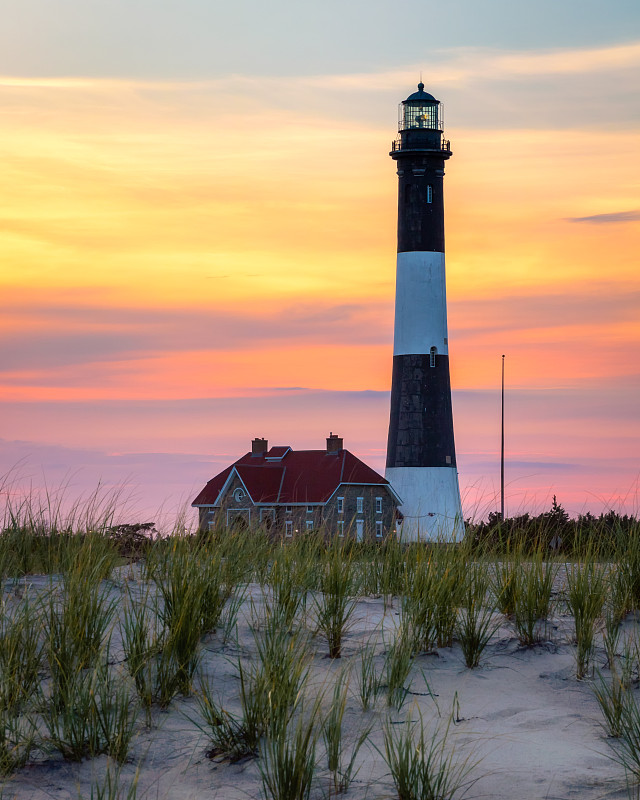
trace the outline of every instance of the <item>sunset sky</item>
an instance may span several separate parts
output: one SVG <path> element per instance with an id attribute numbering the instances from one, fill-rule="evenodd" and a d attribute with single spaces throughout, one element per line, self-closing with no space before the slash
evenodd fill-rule
<path id="1" fill-rule="evenodd" d="M 330 430 L 344 436 L 345 446 L 379 471 L 384 470 L 392 357 L 397 177 L 388 152 L 397 127 L 397 104 L 414 90 L 421 73 L 427 89 L 444 102 L 446 130 L 453 152 L 445 179 L 449 328 L 456 443 L 465 516 L 480 517 L 495 508 L 499 484 L 500 356 L 506 354 L 507 513 L 548 509 L 553 493 L 572 514 L 587 510 L 640 512 L 640 4 L 635 0 L 540 0 L 534 4 L 501 0 L 441 2 L 328 0 L 322 3 L 189 0 L 21 0 L 0 27 L 0 337 L 0 468 L 13 488 L 69 485 L 71 495 L 104 484 L 132 492 L 132 515 L 152 517 L 192 498 L 207 480 L 247 450 L 254 435 L 297 448 L 320 448 Z"/>

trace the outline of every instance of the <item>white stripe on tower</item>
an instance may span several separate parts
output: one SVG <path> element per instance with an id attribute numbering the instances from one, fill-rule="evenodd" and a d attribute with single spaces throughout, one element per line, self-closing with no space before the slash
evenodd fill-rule
<path id="1" fill-rule="evenodd" d="M 418 91 L 401 103 L 399 134 L 390 154 L 398 163 L 399 188 L 398 223 L 398 246 L 392 389 L 386 476 L 402 500 L 401 511 L 404 517 L 398 532 L 405 541 L 424 540 L 457 541 L 464 534 L 455 453 L 449 372 L 446 303 L 443 183 L 444 163 L 451 155 L 448 142 L 442 140 L 441 104 L 419 84 Z"/>
<path id="2" fill-rule="evenodd" d="M 419 353 L 428 354 L 435 345 L 438 354 L 448 355 L 445 270 L 445 255 L 439 252 L 411 251 L 398 253 L 397 260 L 395 317 L 394 330 L 394 356 Z"/>

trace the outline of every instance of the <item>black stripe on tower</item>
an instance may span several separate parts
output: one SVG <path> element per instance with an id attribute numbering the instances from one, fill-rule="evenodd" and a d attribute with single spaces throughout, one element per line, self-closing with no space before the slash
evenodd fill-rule
<path id="1" fill-rule="evenodd" d="M 399 181 L 398 204 L 398 252 L 422 251 L 437 252 L 444 252 L 444 209 L 443 190 L 444 162 L 443 158 L 408 153 L 397 156 Z"/>
<path id="2" fill-rule="evenodd" d="M 416 355 L 394 355 L 390 420 L 386 467 L 456 467 L 448 355 Z M 431 366 L 433 358 L 436 366 Z"/>

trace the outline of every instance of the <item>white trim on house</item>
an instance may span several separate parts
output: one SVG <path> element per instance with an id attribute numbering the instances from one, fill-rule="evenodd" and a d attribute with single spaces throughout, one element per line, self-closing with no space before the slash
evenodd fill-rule
<path id="1" fill-rule="evenodd" d="M 375 486 L 380 488 L 389 490 L 399 506 L 402 502 L 401 499 L 393 487 L 390 482 L 384 483 L 367 483 L 345 482 L 341 482 L 325 502 L 324 505 L 327 505 L 342 486 Z"/>
<path id="2" fill-rule="evenodd" d="M 264 455 L 265 461 L 275 462 L 283 460 L 288 453 L 292 451 L 292 447 L 288 446 L 283 454 L 279 456 L 270 456 Z"/>
<path id="3" fill-rule="evenodd" d="M 229 525 L 229 514 L 235 515 L 233 514 L 238 515 L 247 512 L 248 514 L 248 520 L 249 526 L 251 523 L 251 514 L 252 508 L 235 508 L 233 509 L 227 509 L 227 525 Z"/>
<path id="4" fill-rule="evenodd" d="M 201 508 L 219 508 L 221 504 L 222 498 L 230 483 L 233 479 L 234 475 L 237 476 L 246 492 L 247 496 L 254 505 L 259 505 L 254 503 L 253 499 L 237 470 L 235 466 L 233 466 L 229 475 L 221 489 L 213 504 L 205 504 L 194 506 L 192 507 Z M 265 504 L 269 506 L 273 504 Z"/>

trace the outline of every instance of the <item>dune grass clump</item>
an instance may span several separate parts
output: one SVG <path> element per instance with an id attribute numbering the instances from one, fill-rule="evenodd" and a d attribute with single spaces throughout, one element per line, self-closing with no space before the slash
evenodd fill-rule
<path id="1" fill-rule="evenodd" d="M 331 775 L 332 787 L 335 794 L 346 792 L 357 772 L 355 765 L 356 759 L 361 748 L 367 739 L 373 727 L 373 722 L 362 730 L 353 744 L 348 761 L 345 756 L 344 730 L 343 726 L 348 694 L 348 683 L 345 679 L 345 674 L 341 673 L 335 681 L 331 705 L 328 713 L 322 721 L 321 730 L 327 758 L 327 766 Z"/>
<path id="2" fill-rule="evenodd" d="M 0 606 L 0 709 L 19 710 L 25 703 L 29 703 L 40 681 L 40 674 L 44 661 L 43 632 L 43 621 L 42 608 L 27 595 L 17 608 L 10 610 L 4 602 Z"/>
<path id="3" fill-rule="evenodd" d="M 640 705 L 635 693 L 621 684 L 617 686 L 613 683 L 609 685 L 600 683 L 596 690 L 596 696 L 603 712 L 610 731 L 614 731 L 617 735 L 611 743 L 611 757 L 624 768 L 628 780 L 631 785 L 637 788 L 640 783 Z M 599 690 L 603 692 L 604 701 L 598 695 Z"/>
<path id="4" fill-rule="evenodd" d="M 160 638 L 157 629 L 157 617 L 149 610 L 148 592 L 141 602 L 135 602 L 130 591 L 125 598 L 122 618 L 120 622 L 120 630 L 123 646 L 127 671 L 133 680 L 138 699 L 145 712 L 147 726 L 151 726 L 151 710 L 154 699 L 158 698 L 166 705 L 174 695 L 173 687 L 156 686 L 155 679 L 154 661 L 160 649 Z"/>
<path id="5" fill-rule="evenodd" d="M 71 688 L 82 671 L 94 669 L 98 663 L 107 641 L 109 628 L 115 614 L 116 600 L 109 598 L 107 591 L 101 586 L 99 578 L 102 568 L 102 561 L 92 565 L 81 558 L 64 577 L 62 593 L 51 589 L 44 601 L 46 634 L 45 646 L 48 665 L 51 673 L 51 690 L 50 701 L 59 711 L 69 701 Z"/>
<path id="6" fill-rule="evenodd" d="M 0 607 L 0 776 L 6 776 L 25 765 L 37 743 L 36 727 L 32 713 L 32 697 L 39 685 L 39 674 L 43 661 L 43 654 L 41 638 L 42 624 L 40 610 L 27 598 L 16 608 L 10 609 L 4 601 Z"/>
<path id="7" fill-rule="evenodd" d="M 194 676 L 200 659 L 200 642 L 204 632 L 218 621 L 223 604 L 220 600 L 219 574 L 218 565 L 210 566 L 208 559 L 202 557 L 197 547 L 185 537 L 172 537 L 149 562 L 147 569 L 158 590 L 155 612 L 161 624 L 161 631 L 156 662 L 156 671 L 158 688 L 156 694 L 161 706 L 166 706 L 176 694 L 191 695 Z"/>
<path id="8" fill-rule="evenodd" d="M 320 703 L 316 701 L 312 706 L 311 711 L 306 713 L 302 704 L 298 714 L 283 727 L 278 725 L 269 729 L 260 750 L 261 758 L 259 762 L 263 796 L 267 800 L 309 800 L 317 766 L 316 753 L 318 734 L 316 723 Z"/>
<path id="9" fill-rule="evenodd" d="M 472 669 L 478 667 L 483 653 L 499 625 L 493 619 L 493 607 L 488 603 L 490 579 L 485 567 L 477 564 L 469 572 L 466 579 L 462 605 L 456 626 L 456 633 L 462 649 L 466 666 Z"/>
<path id="10" fill-rule="evenodd" d="M 272 725 L 275 713 L 287 714 L 288 710 L 294 707 L 302 687 L 306 682 L 309 671 L 309 646 L 307 636 L 304 632 L 290 633 L 283 624 L 283 620 L 278 609 L 267 608 L 262 629 L 254 632 L 257 660 L 254 670 L 255 682 L 264 682 L 270 708 L 268 716 Z"/>
<path id="11" fill-rule="evenodd" d="M 607 732 L 610 737 L 615 738 L 621 737 L 624 729 L 623 719 L 628 705 L 632 701 L 630 697 L 631 685 L 631 675 L 630 662 L 626 662 L 619 671 L 614 665 L 611 671 L 611 679 L 608 681 L 599 673 L 593 685 L 593 691 L 604 718 Z"/>
<path id="12" fill-rule="evenodd" d="M 44 701 L 44 723 L 48 732 L 48 741 L 67 759 L 76 761 L 106 753 L 121 764 L 128 758 L 136 720 L 135 706 L 131 701 L 130 691 L 121 676 L 114 676 L 106 664 L 100 664 L 93 669 L 74 671 L 55 687 L 48 702 Z"/>
<path id="13" fill-rule="evenodd" d="M 472 782 L 468 777 L 475 764 L 468 759 L 458 759 L 454 748 L 448 745 L 449 726 L 430 734 L 426 732 L 421 715 L 417 723 L 408 718 L 406 725 L 401 727 L 393 726 L 388 720 L 384 730 L 384 746 L 385 756 L 397 794 L 398 800 L 451 800 L 462 793 Z"/>
<path id="14" fill-rule="evenodd" d="M 389 606 L 392 597 L 402 594 L 405 583 L 405 574 L 406 564 L 413 560 L 408 552 L 407 546 L 402 543 L 394 536 L 388 536 L 381 547 L 380 552 L 380 581 L 379 592 L 383 595 L 385 603 L 385 609 Z"/>
<path id="15" fill-rule="evenodd" d="M 408 683 L 417 648 L 415 631 L 404 621 L 398 629 L 395 640 L 387 651 L 384 668 L 384 684 L 387 690 L 387 704 L 399 711 L 402 707 L 410 690 Z"/>
<path id="16" fill-rule="evenodd" d="M 497 609 L 506 616 L 511 616 L 515 614 L 519 584 L 518 580 L 523 559 L 521 546 L 514 547 L 508 542 L 506 555 L 499 560 L 494 560 L 491 590 L 494 596 Z"/>
<path id="17" fill-rule="evenodd" d="M 216 699 L 209 681 L 203 679 L 200 692 L 196 694 L 196 701 L 204 723 L 199 725 L 211 742 L 213 754 L 223 754 L 232 760 L 257 755 L 261 741 L 268 730 L 285 729 L 301 700 L 303 687 L 308 677 L 308 646 L 306 638 L 301 634 L 290 634 L 282 624 L 282 618 L 276 609 L 267 609 L 263 628 L 254 630 L 257 659 L 246 666 L 238 660 L 239 692 L 241 715 L 237 718 L 224 708 L 220 699 Z"/>
<path id="18" fill-rule="evenodd" d="M 457 620 L 457 610 L 461 603 L 465 585 L 466 558 L 467 551 L 448 544 L 437 544 L 434 549 L 435 589 L 436 608 L 434 622 L 435 641 L 438 647 L 448 647 L 452 646 Z"/>
<path id="19" fill-rule="evenodd" d="M 300 579 L 306 582 L 307 578 L 305 567 L 301 563 L 300 554 L 295 552 L 293 547 L 289 548 L 281 544 L 279 548 L 275 553 L 268 576 L 268 584 L 271 589 L 271 593 L 274 609 L 287 629 L 291 629 L 295 621 L 299 616 L 305 605 L 306 591 L 299 583 Z"/>
<path id="20" fill-rule="evenodd" d="M 32 717 L 15 711 L 6 707 L 0 707 L 0 776 L 8 776 L 26 764 L 37 743 L 37 729 Z"/>
<path id="21" fill-rule="evenodd" d="M 357 680 L 358 692 L 363 711 L 367 711 L 374 706 L 377 699 L 383 688 L 383 682 L 382 677 L 378 672 L 375 662 L 375 646 L 371 644 L 367 644 L 360 652 L 359 656 L 359 670 L 357 676 Z"/>
<path id="22" fill-rule="evenodd" d="M 317 626 L 327 640 L 330 658 L 341 658 L 343 639 L 355 610 L 359 590 L 353 556 L 339 543 L 334 543 L 327 550 L 323 560 L 319 583 L 320 594 L 315 598 Z"/>
<path id="23" fill-rule="evenodd" d="M 576 677 L 580 680 L 586 675 L 593 654 L 595 626 L 597 620 L 601 614 L 604 605 L 606 592 L 606 583 L 604 570 L 592 557 L 588 556 L 584 562 L 571 565 L 567 572 L 567 602 L 574 618 L 574 623 L 576 650 Z"/>
<path id="24" fill-rule="evenodd" d="M 102 782 L 94 782 L 91 787 L 89 796 L 87 800 L 136 800 L 137 796 L 137 790 L 139 775 L 138 771 L 126 787 L 121 785 L 121 766 L 113 770 L 109 764 Z M 78 800 L 84 800 L 81 796 Z"/>
<path id="25" fill-rule="evenodd" d="M 436 623 L 440 586 L 438 577 L 433 561 L 428 555 L 427 550 L 416 553 L 416 559 L 412 564 L 408 563 L 405 572 L 405 583 L 401 606 L 403 623 L 413 631 L 419 648 L 428 652 L 436 642 Z"/>
<path id="26" fill-rule="evenodd" d="M 636 530 L 636 535 L 621 537 L 621 542 L 615 554 L 616 569 L 617 575 L 615 584 L 619 599 L 618 607 L 621 617 L 629 611 L 640 608 L 640 530 Z M 626 602 L 622 602 L 623 598 Z"/>
<path id="27" fill-rule="evenodd" d="M 553 585 L 557 570 L 557 565 L 553 562 L 544 560 L 542 551 L 538 550 L 527 559 L 526 563 L 520 564 L 516 574 L 516 594 L 514 620 L 517 637 L 522 645 L 530 647 L 543 640 L 546 635 L 546 622 L 551 614 Z"/>
<path id="28" fill-rule="evenodd" d="M 252 681 L 250 676 L 246 676 L 243 668 L 239 664 L 240 678 L 240 696 L 242 716 L 238 719 L 225 709 L 219 699 L 215 698 L 210 684 L 203 679 L 200 690 L 195 696 L 197 706 L 203 722 L 193 721 L 207 737 L 211 745 L 210 756 L 222 754 L 233 763 L 243 758 L 257 756 L 259 744 L 266 728 L 266 707 L 264 685 Z"/>

